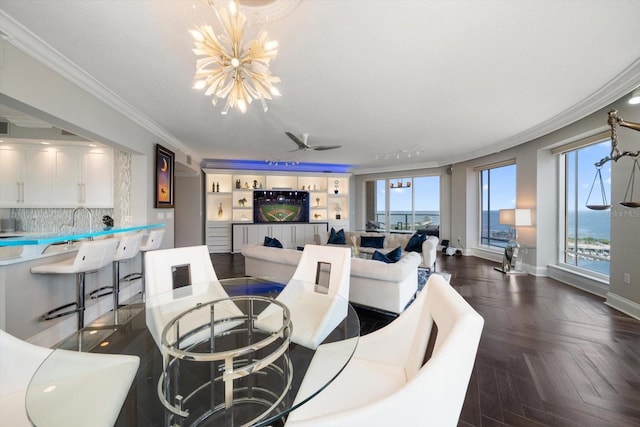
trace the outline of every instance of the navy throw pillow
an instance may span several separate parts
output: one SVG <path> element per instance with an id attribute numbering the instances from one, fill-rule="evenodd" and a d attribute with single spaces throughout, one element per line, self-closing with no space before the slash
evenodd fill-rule
<path id="1" fill-rule="evenodd" d="M 362 247 L 379 248 L 383 248 L 384 246 L 384 236 L 361 236 L 360 242 L 360 246 Z"/>
<path id="2" fill-rule="evenodd" d="M 401 259 L 402 253 L 402 249 L 400 246 L 388 253 L 386 255 L 378 251 L 374 251 L 372 258 L 374 260 L 381 261 L 387 263 L 395 263 Z"/>
<path id="3" fill-rule="evenodd" d="M 422 244 L 426 239 L 428 235 L 421 233 L 414 233 L 409 240 L 405 248 L 405 251 L 410 252 L 417 252 L 422 253 Z"/>
<path id="4" fill-rule="evenodd" d="M 341 231 L 336 232 L 334 228 L 332 226 L 329 238 L 327 243 L 330 244 L 345 244 L 345 238 L 344 229 L 339 230 Z"/>
<path id="5" fill-rule="evenodd" d="M 272 237 L 265 236 L 264 243 L 263 245 L 269 247 L 279 248 L 283 248 L 283 246 L 280 241 L 275 238 L 270 238 Z"/>

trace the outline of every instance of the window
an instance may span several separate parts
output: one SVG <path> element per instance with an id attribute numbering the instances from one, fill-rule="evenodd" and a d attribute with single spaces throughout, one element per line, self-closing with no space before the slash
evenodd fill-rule
<path id="1" fill-rule="evenodd" d="M 564 248 L 561 261 L 566 264 L 595 272 L 608 276 L 610 272 L 610 214 L 608 210 L 590 210 L 585 205 L 605 205 L 602 195 L 601 184 L 607 201 L 611 201 L 611 173 L 610 164 L 606 164 L 600 169 L 601 179 L 596 173 L 595 163 L 609 154 L 611 145 L 610 140 L 606 140 L 577 148 L 563 153 L 563 160 L 565 180 L 564 185 L 564 222 L 560 228 L 566 230 L 560 244 Z"/>
<path id="2" fill-rule="evenodd" d="M 380 180 L 376 180 L 376 221 L 383 223 L 386 230 L 391 231 L 412 231 L 440 225 L 440 176 L 423 176 L 421 177 L 409 177 Z"/>
<path id="3" fill-rule="evenodd" d="M 480 239 L 481 245 L 486 245 L 492 247 L 506 247 L 507 243 L 514 237 L 514 231 L 509 225 L 501 225 L 499 222 L 499 209 L 511 209 L 515 208 L 516 196 L 516 164 L 509 164 L 480 170 L 481 206 L 480 218 L 481 226 L 480 228 L 481 232 Z"/>

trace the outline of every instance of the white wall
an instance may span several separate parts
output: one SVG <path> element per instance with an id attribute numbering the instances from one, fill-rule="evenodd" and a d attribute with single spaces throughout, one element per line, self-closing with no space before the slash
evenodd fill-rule
<path id="1" fill-rule="evenodd" d="M 167 212 L 173 217 L 173 209 L 154 209 L 153 177 L 156 142 L 176 152 L 176 159 L 186 164 L 186 155 L 178 150 L 168 141 L 163 140 L 134 121 L 109 106 L 104 102 L 53 71 L 2 39 L 0 48 L 3 54 L 0 60 L 0 101 L 8 106 L 48 122 L 55 126 L 72 132 L 85 138 L 107 144 L 133 154 L 132 163 L 132 218 L 134 223 L 149 223 L 164 222 L 168 228 L 162 247 L 173 247 L 173 218 L 167 218 Z"/>
<path id="2" fill-rule="evenodd" d="M 501 260 L 501 251 L 481 248 L 479 244 L 479 190 L 478 173 L 475 168 L 514 159 L 517 166 L 517 193 L 516 208 L 531 208 L 533 226 L 519 228 L 519 241 L 524 245 L 531 247 L 524 259 L 530 274 L 548 275 L 602 296 L 608 304 L 640 319 L 640 237 L 640 209 L 625 208 L 618 203 L 623 200 L 633 160 L 629 158 L 622 159 L 616 163 L 610 163 L 612 170 L 611 249 L 611 267 L 610 284 L 598 282 L 575 273 L 557 268 L 559 257 L 559 192 L 561 179 L 558 156 L 551 154 L 551 148 L 609 130 L 607 123 L 608 111 L 614 107 L 626 121 L 640 123 L 640 106 L 632 106 L 626 103 L 626 97 L 572 124 L 540 138 L 504 151 L 453 165 L 451 177 L 447 175 L 444 168 L 439 168 L 375 174 L 355 175 L 356 223 L 351 225 L 357 229 L 364 228 L 363 181 L 413 175 L 441 174 L 441 239 L 450 239 L 453 245 L 461 237 L 469 255 L 475 255 L 496 261 Z M 640 151 L 640 132 L 619 127 L 618 134 L 621 150 Z M 630 275 L 630 284 L 624 284 L 624 272 Z M 636 184 L 636 192 L 640 197 L 640 179 Z"/>
<path id="3" fill-rule="evenodd" d="M 551 134 L 502 152 L 454 165 L 452 183 L 453 204 L 451 217 L 453 236 L 462 235 L 467 237 L 470 246 L 477 248 L 472 253 L 496 260 L 478 247 L 478 188 L 476 167 L 515 158 L 517 166 L 517 208 L 532 208 L 533 227 L 519 227 L 519 240 L 522 244 L 534 247 L 525 259 L 531 273 L 556 276 L 556 270 L 550 273 L 549 266 L 556 264 L 559 258 L 558 235 L 558 206 L 560 182 L 558 157 L 551 154 L 551 148 L 565 144 L 577 138 L 596 134 L 608 130 L 607 113 L 611 108 L 617 109 L 620 116 L 629 121 L 640 122 L 640 107 L 627 104 L 625 98 Z M 628 158 L 610 164 L 612 171 L 612 190 L 613 206 L 611 212 L 611 271 L 609 291 L 597 292 L 597 286 L 591 287 L 586 279 L 577 275 L 565 272 L 556 277 L 564 281 L 571 282 L 607 297 L 607 302 L 619 309 L 638 317 L 640 313 L 640 238 L 640 209 L 625 208 L 618 203 L 623 199 L 629 176 L 632 159 Z M 640 132 L 619 128 L 618 133 L 621 150 L 640 151 Z M 630 274 L 630 284 L 623 283 L 623 273 Z"/>

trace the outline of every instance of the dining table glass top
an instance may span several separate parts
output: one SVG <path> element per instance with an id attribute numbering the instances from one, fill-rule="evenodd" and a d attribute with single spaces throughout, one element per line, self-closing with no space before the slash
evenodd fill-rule
<path id="1" fill-rule="evenodd" d="M 343 301 L 345 308 L 344 317 L 321 344 L 331 344 L 334 356 L 320 377 L 314 379 L 315 386 L 298 395 L 301 382 L 317 349 L 305 347 L 291 341 L 291 332 L 297 328 L 286 306 L 278 301 L 277 297 L 285 284 L 276 280 L 253 278 L 233 278 L 181 287 L 155 296 L 146 296 L 147 323 L 152 335 L 157 335 L 162 327 L 158 342 L 163 356 L 163 373 L 158 384 L 158 397 L 167 411 L 168 424 L 184 422 L 189 425 L 268 425 L 311 399 L 331 382 L 343 369 L 352 357 L 358 342 L 360 328 L 358 316 L 347 300 Z M 269 310 L 277 313 L 276 322 L 265 326 L 260 317 Z M 341 298 L 321 289 L 321 298 Z M 316 286 L 289 281 L 287 286 Z"/>

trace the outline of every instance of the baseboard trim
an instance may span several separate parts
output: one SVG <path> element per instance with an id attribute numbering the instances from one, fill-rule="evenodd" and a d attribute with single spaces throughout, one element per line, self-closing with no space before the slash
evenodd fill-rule
<path id="1" fill-rule="evenodd" d="M 610 307 L 630 316 L 640 321 L 640 304 L 634 302 L 611 292 L 607 292 L 606 297 L 605 304 Z"/>
<path id="2" fill-rule="evenodd" d="M 605 298 L 609 290 L 608 284 L 582 274 L 554 265 L 549 265 L 548 268 L 549 277 L 550 277 L 563 283 L 596 295 Z"/>

